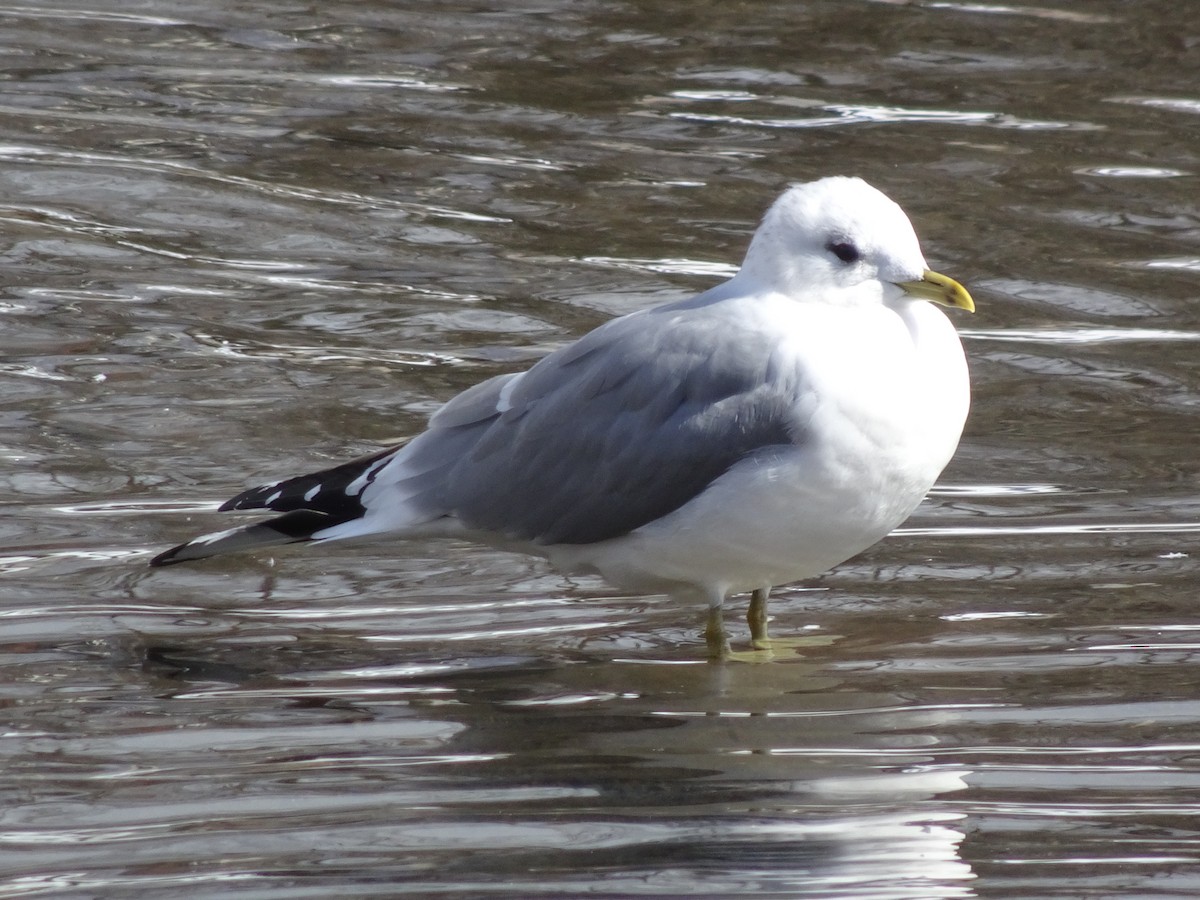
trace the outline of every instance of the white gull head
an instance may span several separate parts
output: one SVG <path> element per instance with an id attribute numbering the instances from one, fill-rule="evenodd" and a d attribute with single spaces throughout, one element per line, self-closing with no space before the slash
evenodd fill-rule
<path id="1" fill-rule="evenodd" d="M 919 281 L 928 268 L 911 223 L 898 204 L 859 178 L 830 177 L 790 188 L 768 210 L 749 247 L 738 277 L 765 289 L 791 296 L 804 302 L 822 302 L 854 306 L 897 299 L 905 293 L 896 284 Z"/>

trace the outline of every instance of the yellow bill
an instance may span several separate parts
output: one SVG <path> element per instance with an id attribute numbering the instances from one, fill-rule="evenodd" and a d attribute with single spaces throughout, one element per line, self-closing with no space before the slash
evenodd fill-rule
<path id="1" fill-rule="evenodd" d="M 975 312 L 975 306 L 970 293 L 958 281 L 936 272 L 926 270 L 920 280 L 898 283 L 898 286 L 912 296 L 950 307 L 962 309 L 968 312 Z"/>

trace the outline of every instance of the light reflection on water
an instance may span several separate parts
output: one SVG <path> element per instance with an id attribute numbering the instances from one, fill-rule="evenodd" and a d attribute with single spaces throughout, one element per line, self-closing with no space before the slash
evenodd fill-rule
<path id="1" fill-rule="evenodd" d="M 0 8 L 2 80 L 0 366 L 4 517 L 0 519 L 0 704 L 0 896 L 786 896 L 882 898 L 1200 895 L 1195 679 L 1197 337 L 1194 94 L 1175 5 L 900 3 L 650 6 L 548 2 L 537 8 L 328 2 L 318 10 L 146 0 L 134 12 L 99 2 Z M 150 573 L 148 554 L 217 523 L 216 504 L 249 483 L 326 464 L 412 434 L 439 403 L 483 377 L 520 366 L 613 315 L 701 290 L 731 272 L 762 209 L 785 183 L 837 172 L 867 176 L 911 211 L 932 263 L 972 286 L 980 313 L 962 324 L 975 381 L 974 411 L 960 453 L 926 506 L 894 536 L 814 585 L 785 587 L 772 602 L 774 647 L 713 667 L 700 659 L 700 611 L 552 574 L 536 561 L 454 542 L 314 547 Z"/>

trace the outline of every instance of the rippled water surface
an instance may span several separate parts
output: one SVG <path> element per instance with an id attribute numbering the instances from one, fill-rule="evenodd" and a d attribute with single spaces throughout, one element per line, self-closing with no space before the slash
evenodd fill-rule
<path id="1" fill-rule="evenodd" d="M 1200 896 L 1200 697 L 1197 557 L 1200 387 L 1200 27 L 1174 1 L 1046 0 L 1036 5 L 935 2 L 493 2 L 62 0 L 0 5 L 0 597 L 0 897 L 650 896 L 919 898 Z M 959 318 L 972 364 L 976 404 L 960 451 L 927 504 L 897 535 L 815 583 L 782 589 L 772 605 L 776 653 L 703 663 L 700 611 L 554 574 L 537 561 L 455 543 L 332 545 L 149 571 L 148 553 L 223 522 L 214 505 L 249 484 L 326 465 L 415 432 L 439 403 L 485 376 L 518 368 L 612 316 L 701 290 L 732 271 L 761 212 L 786 183 L 833 173 L 861 174 L 899 200 L 914 218 L 932 265 L 970 285 L 980 312 Z M 746 650 L 740 603 L 727 612 Z"/>

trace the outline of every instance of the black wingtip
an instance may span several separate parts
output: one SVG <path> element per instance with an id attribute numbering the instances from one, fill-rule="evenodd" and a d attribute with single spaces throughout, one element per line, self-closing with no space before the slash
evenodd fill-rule
<path id="1" fill-rule="evenodd" d="M 361 489 L 350 493 L 349 486 L 362 477 L 368 484 L 396 452 L 395 446 L 319 472 L 274 482 L 248 490 L 223 503 L 218 511 L 267 510 L 284 514 L 267 521 L 202 536 L 164 551 L 149 561 L 149 567 L 162 567 L 257 547 L 311 540 L 314 533 L 360 518 L 366 512 L 360 497 Z"/>
<path id="2" fill-rule="evenodd" d="M 264 547 L 312 540 L 315 532 L 340 524 L 340 520 L 321 512 L 310 510 L 297 510 L 270 520 L 202 536 L 164 551 L 151 559 L 147 565 L 151 567 L 162 567 L 190 561 L 200 560 L 223 554 Z"/>
<path id="3" fill-rule="evenodd" d="M 179 553 L 189 545 L 182 544 L 174 547 L 155 556 L 148 562 L 148 566 L 153 568 L 162 567 L 183 562 L 187 558 L 179 558 Z"/>

